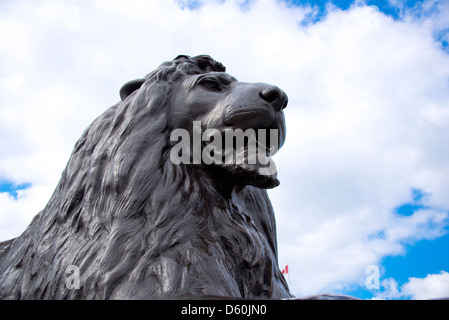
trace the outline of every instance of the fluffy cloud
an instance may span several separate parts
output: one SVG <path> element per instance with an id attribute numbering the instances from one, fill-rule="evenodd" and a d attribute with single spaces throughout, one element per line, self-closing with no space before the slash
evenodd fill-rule
<path id="1" fill-rule="evenodd" d="M 409 10 L 400 20 L 394 20 L 369 6 L 355 5 L 345 12 L 331 6 L 320 21 L 312 24 L 313 9 L 309 7 L 291 7 L 275 0 L 186 2 L 174 1 L 106 1 L 96 0 L 67 4 L 54 1 L 2 3 L 0 22 L 0 88 L 2 117 L 0 121 L 0 178 L 18 183 L 29 182 L 33 185 L 16 200 L 3 193 L 0 198 L 0 241 L 20 234 L 34 215 L 45 206 L 59 178 L 76 140 L 92 119 L 118 100 L 118 89 L 128 80 L 140 77 L 179 54 L 209 54 L 226 65 L 229 72 L 240 80 L 272 83 L 278 85 L 288 93 L 290 101 L 286 113 L 288 131 L 286 144 L 276 157 L 281 186 L 269 192 L 277 215 L 280 263 L 289 265 L 292 292 L 297 295 L 339 290 L 353 284 L 365 283 L 365 266 L 378 263 L 385 256 L 405 253 L 403 243 L 442 236 L 448 219 L 449 147 L 446 140 L 449 133 L 449 57 L 436 40 L 448 18 L 447 6 L 436 5 L 422 17 Z M 423 201 L 423 208 L 408 217 L 396 215 L 393 209 L 412 200 L 412 189 L 420 189 L 431 195 Z M 433 15 L 440 23 L 431 23 Z"/>
<path id="2" fill-rule="evenodd" d="M 409 278 L 408 282 L 402 286 L 402 294 L 406 295 L 419 300 L 424 299 L 445 298 L 449 297 L 449 272 L 442 271 L 437 274 L 430 274 L 423 278 L 414 278 L 416 277 Z"/>
<path id="3" fill-rule="evenodd" d="M 394 279 L 390 278 L 383 280 L 381 284 L 382 290 L 381 292 L 375 295 L 375 299 L 393 299 L 410 298 L 414 300 L 422 300 L 444 298 L 449 298 L 449 272 L 441 271 L 440 273 L 434 274 L 429 274 L 424 278 L 420 278 L 412 277 L 407 280 L 409 281 L 400 286 L 398 284 Z"/>
<path id="4" fill-rule="evenodd" d="M 364 5 L 348 11 L 331 11 L 325 20 L 308 27 L 296 43 L 302 47 L 293 49 L 298 58 L 295 71 L 289 75 L 291 99 L 294 110 L 286 109 L 289 132 L 285 148 L 280 154 L 280 169 L 281 187 L 272 192 L 278 216 L 281 261 L 290 261 L 291 285 L 299 294 L 343 288 L 347 283 L 365 278 L 364 270 L 367 265 L 379 263 L 381 257 L 406 253 L 403 243 L 442 235 L 448 218 L 447 210 L 449 203 L 444 191 L 447 187 L 449 150 L 444 140 L 448 133 L 448 120 L 445 115 L 448 109 L 448 56 L 442 52 L 432 36 L 432 30 L 410 19 L 396 21 Z M 411 201 L 412 188 L 420 188 L 432 194 L 427 203 L 429 207 L 408 217 L 401 217 L 393 214 L 395 207 Z"/>

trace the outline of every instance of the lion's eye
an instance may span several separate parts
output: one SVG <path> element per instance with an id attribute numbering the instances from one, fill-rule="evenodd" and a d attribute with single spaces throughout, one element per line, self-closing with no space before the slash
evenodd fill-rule
<path id="1" fill-rule="evenodd" d="M 217 80 L 212 78 L 205 78 L 200 81 L 200 84 L 210 90 L 215 91 L 221 91 L 222 89 L 221 83 Z"/>

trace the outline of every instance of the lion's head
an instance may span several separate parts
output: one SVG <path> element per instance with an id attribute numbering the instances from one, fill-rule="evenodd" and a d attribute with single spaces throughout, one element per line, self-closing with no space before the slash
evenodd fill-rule
<path id="1" fill-rule="evenodd" d="M 145 91 L 148 87 L 153 88 L 155 76 L 161 83 L 170 84 L 169 88 L 163 85 L 161 89 L 165 92 L 169 92 L 164 111 L 167 115 L 167 125 L 173 130 L 181 128 L 187 130 L 190 139 L 186 142 L 193 148 L 185 148 L 183 157 L 187 156 L 187 164 L 214 164 L 209 170 L 217 170 L 224 169 L 229 177 L 230 183 L 250 184 L 262 188 L 271 188 L 277 186 L 279 182 L 276 177 L 276 170 L 261 172 L 261 159 L 264 165 L 270 164 L 274 166 L 270 157 L 283 145 L 285 138 L 285 123 L 283 111 L 288 101 L 287 96 L 282 90 L 275 86 L 262 83 L 250 83 L 240 82 L 232 76 L 225 72 L 225 67 L 207 56 L 200 56 L 192 58 L 184 56 L 179 56 L 174 61 L 164 64 L 158 73 L 151 73 L 146 78 L 130 81 L 121 88 L 121 98 L 125 100 L 136 91 Z M 217 148 L 213 149 L 216 153 L 212 156 L 215 161 L 204 163 L 203 159 L 195 159 L 196 155 L 192 154 L 197 142 L 191 140 L 197 138 L 200 149 L 196 158 L 204 158 L 204 149 L 209 141 L 217 142 L 217 133 L 221 136 L 220 147 L 224 150 L 226 146 L 230 149 L 217 154 Z M 246 139 L 243 148 L 236 150 L 236 145 L 226 145 L 225 137 L 235 130 L 240 130 L 241 137 Z M 249 135 L 247 130 L 254 134 L 254 141 L 258 149 L 258 157 L 254 154 L 255 162 L 248 161 L 248 156 L 251 152 L 248 148 Z M 197 134 L 194 127 L 195 121 L 201 125 L 201 131 Z M 232 152 L 232 162 L 224 159 L 227 152 Z M 271 134 L 275 130 L 275 141 L 270 141 Z M 258 139 L 260 131 L 264 135 L 264 139 Z M 238 162 L 239 152 L 241 153 L 242 161 Z"/>
<path id="2" fill-rule="evenodd" d="M 56 190 L 45 208 L 35 218 L 27 229 L 0 256 L 0 298 L 81 298 L 85 299 L 186 297 L 195 296 L 291 297 L 277 263 L 276 232 L 274 214 L 265 189 L 278 185 L 275 171 L 261 175 L 261 162 L 188 163 L 174 163 L 170 157 L 177 142 L 171 139 L 174 130 L 181 129 L 194 137 L 196 123 L 200 123 L 206 138 L 199 141 L 201 153 L 207 146 L 208 132 L 225 133 L 231 129 L 256 129 L 255 139 L 266 160 L 285 140 L 285 126 L 283 112 L 287 102 L 286 94 L 277 87 L 259 83 L 242 83 L 226 73 L 223 65 L 208 56 L 180 56 L 168 62 L 143 78 L 126 83 L 120 91 L 121 101 L 100 115 L 85 131 L 76 144 Z M 67 286 L 67 269 L 79 271 L 79 289 Z M 276 130 L 276 139 L 262 139 L 263 130 Z M 247 157 L 250 151 L 247 140 L 241 152 Z M 194 145 L 188 158 L 194 160 Z"/>

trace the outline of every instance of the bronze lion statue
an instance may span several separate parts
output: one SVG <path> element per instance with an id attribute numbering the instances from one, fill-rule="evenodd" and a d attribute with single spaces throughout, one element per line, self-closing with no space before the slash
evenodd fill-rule
<path id="1" fill-rule="evenodd" d="M 120 90 L 121 101 L 108 109 L 88 127 L 77 142 L 56 189 L 45 208 L 37 214 L 25 231 L 18 237 L 0 244 L 0 299 L 164 299 L 221 297 L 260 298 L 288 298 L 292 296 L 278 266 L 275 216 L 266 190 L 279 184 L 275 172 L 260 174 L 260 163 L 228 162 L 199 163 L 183 150 L 187 162 L 175 163 L 171 157 L 179 155 L 171 150 L 180 142 L 171 136 L 176 128 L 195 136 L 194 125 L 201 123 L 201 130 L 214 129 L 221 133 L 231 129 L 268 129 L 277 131 L 275 138 L 257 146 L 266 148 L 264 158 L 270 158 L 271 145 L 281 146 L 285 139 L 285 124 L 283 110 L 287 103 L 287 95 L 277 87 L 265 84 L 240 82 L 227 73 L 223 65 L 205 54 L 197 57 L 179 56 L 172 61 L 166 62 L 143 78 L 126 83 Z M 196 144 L 205 148 L 205 139 Z"/>

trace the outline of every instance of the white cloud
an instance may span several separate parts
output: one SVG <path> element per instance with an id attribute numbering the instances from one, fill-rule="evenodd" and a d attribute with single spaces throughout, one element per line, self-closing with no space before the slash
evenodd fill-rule
<path id="1" fill-rule="evenodd" d="M 356 5 L 346 12 L 329 6 L 327 16 L 320 22 L 301 27 L 300 22 L 314 13 L 313 8 L 291 8 L 274 0 L 251 1 L 242 8 L 242 1 L 211 1 L 194 10 L 182 9 L 178 1 L 101 1 L 64 4 L 56 1 L 4 3 L 0 23 L 0 113 L 0 177 L 17 182 L 32 182 L 32 186 L 18 201 L 0 194 L 0 241 L 19 234 L 35 214 L 45 206 L 60 176 L 76 140 L 95 117 L 118 100 L 118 90 L 125 81 L 143 76 L 163 62 L 181 54 L 209 54 L 226 65 L 229 72 L 240 80 L 272 83 L 278 85 L 288 93 L 290 101 L 286 113 L 288 131 L 286 144 L 277 156 L 281 186 L 269 192 L 277 215 L 280 264 L 288 263 L 292 290 L 297 296 L 341 289 L 350 284 L 365 283 L 365 266 L 378 263 L 383 256 L 405 253 L 403 243 L 440 236 L 448 219 L 449 157 L 448 137 L 449 81 L 449 57 L 434 40 L 435 33 L 444 23 L 431 23 L 428 16 L 420 20 L 414 15 L 397 21 L 368 6 Z M 394 216 L 393 208 L 410 201 L 413 187 L 431 194 L 424 209 L 409 217 Z M 433 12 L 442 21 L 449 21 L 447 10 Z"/>
<path id="2" fill-rule="evenodd" d="M 449 272 L 442 271 L 437 274 L 430 274 L 423 278 L 414 278 L 416 277 L 409 278 L 408 282 L 402 286 L 401 291 L 403 295 L 410 296 L 412 299 L 419 300 L 441 298 L 449 298 Z"/>
<path id="3" fill-rule="evenodd" d="M 397 281 L 392 278 L 384 279 L 381 283 L 381 291 L 375 294 L 374 299 L 403 299 L 422 300 L 444 298 L 449 298 L 449 273 L 445 271 L 442 271 L 436 274 L 429 274 L 424 278 L 420 278 L 412 277 L 408 279 L 408 281 L 401 286 L 398 285 Z"/>
<path id="4" fill-rule="evenodd" d="M 285 156 L 280 164 L 281 188 L 272 192 L 279 218 L 281 261 L 291 261 L 293 256 L 297 256 L 296 265 L 290 264 L 293 288 L 300 294 L 339 289 L 341 282 L 364 278 L 363 268 L 384 256 L 405 253 L 403 243 L 443 235 L 442 227 L 447 224 L 448 201 L 444 191 L 447 187 L 449 150 L 442 138 L 448 135 L 448 126 L 435 125 L 435 117 L 445 114 L 448 103 L 448 57 L 438 49 L 429 32 L 417 24 L 393 20 L 368 8 L 355 8 L 348 12 L 337 11 L 330 13 L 326 20 L 308 28 L 301 54 L 308 58 L 307 65 L 314 68 L 310 70 L 298 63 L 296 76 L 289 77 L 290 82 L 299 86 L 290 90 L 296 110 L 286 109 L 288 125 L 288 136 L 286 145 L 279 157 Z M 409 191 L 416 187 L 432 193 L 430 204 L 446 210 L 425 210 L 410 217 L 396 218 L 392 213 L 394 208 L 411 200 Z M 368 236 L 382 231 L 383 238 Z M 313 50 L 318 42 L 322 50 Z"/>
<path id="5" fill-rule="evenodd" d="M 32 188 L 18 191 L 17 200 L 9 194 L 5 192 L 0 193 L 0 236 L 1 234 L 0 242 L 4 240 L 11 239 L 18 236 L 30 222 L 33 216 L 39 211 L 40 211 L 48 200 L 53 191 L 55 186 L 52 186 L 35 184 Z"/>
<path id="6" fill-rule="evenodd" d="M 390 299 L 399 299 L 403 297 L 403 294 L 400 292 L 398 283 L 392 278 L 386 278 L 388 279 L 384 279 L 381 283 L 381 286 L 383 291 L 375 295 L 374 299 L 383 299 L 381 300 Z"/>

